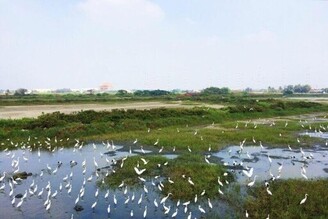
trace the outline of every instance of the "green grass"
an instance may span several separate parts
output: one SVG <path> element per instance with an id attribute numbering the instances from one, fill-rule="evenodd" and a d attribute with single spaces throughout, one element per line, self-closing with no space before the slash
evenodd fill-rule
<path id="1" fill-rule="evenodd" d="M 298 218 L 302 219 L 309 218 L 328 218 L 328 194 L 327 190 L 328 180 L 324 179 L 309 181 L 290 179 L 272 183 L 270 189 L 273 193 L 272 197 L 268 195 L 265 188 L 261 186 L 254 188 L 253 195 L 247 199 L 244 208 L 248 210 L 250 218 L 266 218 L 269 213 L 271 218 Z M 305 194 L 309 194 L 307 200 L 303 205 L 300 205 L 300 201 L 304 198 Z"/>
<path id="2" fill-rule="evenodd" d="M 130 157 L 125 160 L 122 169 L 121 165 L 122 160 L 118 162 L 114 173 L 105 178 L 105 185 L 115 188 L 124 181 L 125 185 L 134 186 L 143 186 L 142 182 L 139 180 L 134 168 L 139 162 L 139 170 L 144 168 L 147 170 L 140 176 L 146 179 L 150 180 L 154 178 L 154 176 L 160 176 L 165 178 L 163 179 L 164 188 L 162 192 L 165 196 L 169 192 L 173 194 L 172 199 L 189 200 L 193 199 L 197 193 L 199 199 L 206 198 L 214 198 L 218 197 L 218 190 L 219 186 L 217 181 L 219 175 L 224 183 L 226 179 L 230 182 L 234 180 L 231 174 L 227 176 L 223 176 L 223 174 L 226 170 L 223 166 L 216 164 L 207 164 L 204 160 L 204 155 L 189 153 L 187 154 L 181 154 L 178 158 L 171 160 L 161 156 L 148 155 L 141 157 L 150 162 L 146 165 L 140 160 L 141 156 L 136 156 Z M 193 186 L 187 181 L 190 176 L 195 185 Z M 204 189 L 206 190 L 204 197 L 199 196 Z M 169 178 L 175 182 L 173 184 L 169 183 L 168 178 Z M 185 178 L 181 176 L 185 174 Z M 167 165 L 163 165 L 166 163 L 167 161 Z"/>

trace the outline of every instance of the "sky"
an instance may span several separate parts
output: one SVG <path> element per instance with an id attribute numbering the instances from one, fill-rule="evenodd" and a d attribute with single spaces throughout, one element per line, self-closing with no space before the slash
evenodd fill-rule
<path id="1" fill-rule="evenodd" d="M 320 0 L 277 0 L 273 1 L 253 0 L 68 0 L 0 0 L 0 89 L 10 89 L 25 88 L 29 89 L 96 88 L 106 82 L 112 84 L 112 89 L 192 89 L 197 90 L 212 86 L 219 87 L 228 87 L 232 89 L 279 87 L 290 84 L 309 84 L 315 88 L 328 87 L 328 1 Z"/>

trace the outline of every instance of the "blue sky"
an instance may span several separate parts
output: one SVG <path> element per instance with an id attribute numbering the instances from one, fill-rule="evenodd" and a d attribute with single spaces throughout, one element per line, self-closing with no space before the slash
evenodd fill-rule
<path id="1" fill-rule="evenodd" d="M 21 87 L 32 89 L 41 88 L 90 88 L 97 87 L 104 82 L 112 83 L 114 89 L 200 89 L 210 86 L 227 87 L 238 89 L 249 87 L 258 88 L 275 87 L 291 84 L 309 84 L 315 87 L 327 87 L 328 59 L 328 1 L 312 0 L 257 1 L 253 0 L 229 0 L 223 1 L 211 0 L 69 0 L 46 1 L 42 0 L 0 0 L 0 89 L 15 89 Z"/>

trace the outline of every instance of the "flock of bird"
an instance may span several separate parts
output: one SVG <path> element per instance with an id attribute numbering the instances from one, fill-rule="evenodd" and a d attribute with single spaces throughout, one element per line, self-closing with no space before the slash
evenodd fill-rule
<path id="1" fill-rule="evenodd" d="M 74 160 L 63 160 L 51 165 L 41 155 L 45 154 L 39 148 L 46 148 L 52 155 L 65 149 L 59 146 L 64 139 L 53 139 L 47 138 L 44 142 L 38 141 L 36 136 L 34 140 L 34 145 L 32 145 L 30 136 L 26 142 L 15 143 L 8 139 L 0 145 L 4 148 L 7 143 L 22 151 L 20 155 L 14 150 L 4 149 L 3 152 L 9 161 L 2 158 L 1 162 L 10 162 L 12 168 L 5 171 L 0 168 L 0 197 L 4 195 L 10 198 L 13 208 L 19 210 L 23 207 L 25 202 L 34 197 L 42 201 L 45 211 L 49 213 L 54 202 L 58 196 L 68 195 L 74 202 L 74 207 L 84 202 L 84 199 L 94 200 L 89 208 L 95 211 L 103 200 L 107 203 L 106 211 L 108 215 L 116 208 L 120 205 L 125 206 L 124 209 L 129 212 L 130 217 L 151 218 L 153 213 L 148 213 L 149 209 L 159 209 L 163 212 L 163 216 L 186 218 L 190 219 L 205 214 L 213 209 L 213 204 L 208 197 L 205 202 L 198 199 L 206 194 L 205 190 L 200 194 L 196 194 L 193 200 L 172 202 L 169 198 L 175 194 L 169 193 L 161 198 L 155 196 L 149 195 L 150 191 L 155 191 L 160 193 L 164 188 L 163 181 L 166 180 L 173 185 L 174 181 L 171 178 L 165 179 L 159 175 L 151 179 L 146 179 L 142 176 L 146 170 L 145 168 L 141 169 L 138 162 L 134 168 L 137 177 L 143 185 L 143 191 L 136 192 L 123 181 L 114 191 L 107 190 L 104 194 L 98 187 L 92 197 L 85 197 L 87 185 L 98 181 L 103 185 L 105 182 L 105 177 L 115 174 L 115 168 L 123 168 L 125 160 L 133 153 L 131 148 L 126 156 L 121 157 L 120 162 L 120 166 L 115 167 L 119 161 L 101 152 L 97 157 L 93 156 L 92 160 L 85 158 L 79 163 Z M 229 166 L 234 173 L 234 167 L 239 167 L 240 171 L 247 179 L 247 187 L 251 187 L 255 185 L 258 176 L 254 168 L 243 162 L 243 157 L 251 159 L 251 154 L 245 150 L 246 139 L 240 142 L 238 153 L 240 160 L 229 163 L 224 163 L 224 165 Z M 32 182 L 28 185 L 16 174 L 29 168 L 29 153 L 36 153 L 39 160 L 39 165 L 43 167 L 39 173 L 34 174 Z M 304 164 L 301 168 L 300 173 L 304 179 L 308 180 L 306 165 L 307 162 L 315 159 L 312 153 L 305 153 L 301 146 L 299 149 L 300 157 Z M 270 183 L 275 180 L 279 179 L 283 170 L 283 163 L 277 169 L 278 175 L 273 175 L 270 168 L 268 179 L 264 180 L 264 185 L 269 196 L 271 196 L 275 193 L 270 188 Z M 218 195 L 225 195 L 222 188 L 226 185 L 230 182 L 221 178 L 227 176 L 228 172 L 222 176 L 218 176 L 217 184 L 218 188 Z M 58 180 L 57 176 L 63 166 L 69 166 L 71 171 L 62 178 L 58 185 Z M 107 141 L 102 143 L 103 149 L 107 151 L 116 151 L 117 147 L 114 144 Z M 84 143 L 76 139 L 76 143 L 73 148 L 73 153 L 81 152 L 85 147 Z M 212 150 L 210 146 L 204 157 L 204 161 L 210 165 L 213 165 L 210 161 Z M 136 203 L 139 209 L 142 209 L 142 216 L 136 214 L 134 208 L 128 209 L 130 203 Z M 190 176 L 182 175 L 191 187 L 195 185 Z M 253 137 L 250 143 L 255 146 L 258 142 L 261 149 L 265 150 L 265 147 Z M 163 153 L 164 146 L 159 147 L 160 140 L 158 138 L 153 145 L 160 148 L 158 153 Z M 314 132 L 321 133 L 328 128 L 320 125 L 319 128 L 315 128 Z M 92 144 L 93 152 L 98 154 L 99 145 Z M 309 194 L 304 194 L 304 198 L 299 203 L 300 205 L 305 204 Z M 80 174 L 82 182 L 77 183 L 75 179 L 75 174 Z M 146 166 L 149 162 L 144 157 L 139 160 Z M 22 186 L 25 186 L 24 192 L 19 196 L 15 195 L 18 191 L 22 191 Z M 44 183 L 43 177 L 47 174 L 51 179 Z M 267 159 L 270 165 L 274 159 L 267 154 Z M 79 164 L 82 170 L 81 172 L 73 171 Z M 300 121 L 301 126 L 305 128 L 306 121 Z M 132 144 L 137 147 L 138 139 L 135 139 Z M 199 135 L 199 130 L 195 130 L 192 135 Z M 251 217 L 246 209 L 245 214 L 246 218 Z M 140 149 L 142 154 L 146 153 L 141 145 Z M 257 128 L 259 124 L 254 122 L 253 128 Z M 275 127 L 275 122 L 273 121 L 268 124 Z M 191 148 L 187 145 L 187 151 L 192 152 Z M 169 165 L 168 161 L 165 163 L 156 165 Z M 246 121 L 245 128 L 251 123 Z M 103 193 L 103 199 L 98 199 Z M 56 179 L 53 183 L 51 177 Z M 235 129 L 239 128 L 238 122 Z M 296 139 L 299 144 L 301 139 Z M 293 150 L 289 145 L 288 150 Z M 173 153 L 177 149 L 173 147 Z M 312 130 L 311 124 L 308 129 Z M 285 127 L 289 126 L 287 121 Z M 178 128 L 176 132 L 181 132 Z M 101 168 L 106 166 L 110 168 Z M 150 132 L 149 128 L 146 132 Z M 73 218 L 74 214 L 70 216 Z"/>

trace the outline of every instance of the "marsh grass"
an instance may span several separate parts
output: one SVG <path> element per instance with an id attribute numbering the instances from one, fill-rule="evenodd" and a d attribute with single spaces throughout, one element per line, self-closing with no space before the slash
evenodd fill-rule
<path id="1" fill-rule="evenodd" d="M 194 198 L 197 193 L 199 199 L 212 198 L 219 198 L 218 187 L 218 175 L 224 183 L 226 179 L 227 181 L 232 183 L 233 179 L 231 173 L 224 177 L 223 174 L 226 170 L 223 166 L 215 164 L 207 164 L 204 160 L 203 155 L 190 153 L 180 155 L 177 159 L 170 160 L 162 156 L 157 156 L 151 155 L 143 156 L 149 163 L 146 165 L 140 160 L 141 156 L 134 156 L 127 158 L 124 162 L 123 168 L 120 167 L 122 161 L 118 162 L 115 168 L 115 173 L 112 174 L 105 178 L 105 185 L 115 188 L 124 181 L 125 185 L 140 187 L 144 184 L 139 180 L 134 168 L 139 162 L 139 169 L 147 168 L 147 170 L 140 176 L 150 181 L 156 176 L 160 176 L 164 186 L 162 193 L 166 195 L 170 192 L 173 194 L 172 199 L 177 200 L 190 200 Z M 187 181 L 190 176 L 195 185 L 192 185 Z M 204 189 L 206 192 L 203 198 L 200 195 Z M 169 183 L 168 178 L 169 178 L 175 182 L 173 184 Z M 167 162 L 167 166 L 163 164 Z M 221 190 L 225 190 L 225 188 L 221 188 Z"/>
<path id="2" fill-rule="evenodd" d="M 270 186 L 270 189 L 274 195 L 269 196 L 263 186 L 257 186 L 252 193 L 253 195 L 249 197 L 245 203 L 244 208 L 247 209 L 251 218 L 266 218 L 269 213 L 271 218 L 323 218 L 328 218 L 328 194 L 327 189 L 328 181 L 325 179 L 321 179 L 310 181 L 292 179 L 287 180 L 277 181 Z M 304 204 L 300 206 L 300 201 L 304 198 L 305 194 L 308 194 L 308 198 Z"/>

